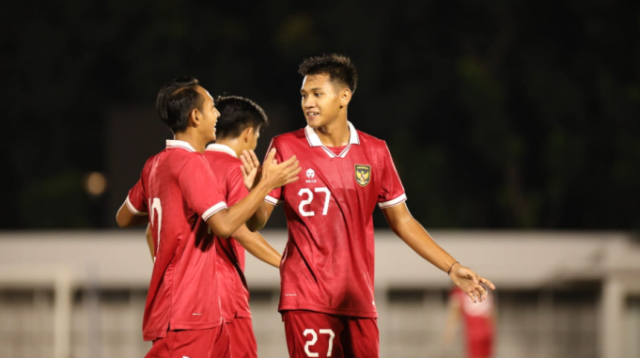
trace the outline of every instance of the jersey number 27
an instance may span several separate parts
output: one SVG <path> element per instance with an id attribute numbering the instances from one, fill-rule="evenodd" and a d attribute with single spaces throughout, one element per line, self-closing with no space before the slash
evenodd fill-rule
<path id="1" fill-rule="evenodd" d="M 314 198 L 314 193 L 323 193 L 325 194 L 323 210 L 321 215 L 327 215 L 331 194 L 328 188 L 324 187 L 316 187 L 313 192 L 308 188 L 304 188 L 300 189 L 298 195 L 307 197 L 306 199 L 301 201 L 298 208 L 301 215 L 305 217 L 314 216 L 316 212 L 312 211 L 307 211 L 304 207 L 311 204 Z"/>

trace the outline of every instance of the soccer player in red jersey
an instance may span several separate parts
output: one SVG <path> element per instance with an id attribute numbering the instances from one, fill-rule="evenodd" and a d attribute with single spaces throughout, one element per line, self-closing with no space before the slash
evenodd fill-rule
<path id="1" fill-rule="evenodd" d="M 215 236 L 218 288 L 223 316 L 229 333 L 231 356 L 235 358 L 250 358 L 257 357 L 257 345 L 253 331 L 249 301 L 249 292 L 244 274 L 245 256 L 245 248 L 253 255 L 277 268 L 280 266 L 281 255 L 267 243 L 261 235 L 251 231 L 243 224 L 228 240 Z M 249 194 L 243 182 L 242 165 L 239 157 L 244 150 L 254 150 L 260 135 L 260 130 L 268 124 L 268 119 L 262 108 L 249 99 L 235 96 L 216 97 L 216 107 L 220 114 L 216 127 L 216 142 L 208 145 L 204 154 L 218 180 L 214 185 L 222 189 L 227 205 L 233 205 Z M 151 228 L 147 229 L 147 239 L 153 258 L 154 248 Z"/>
<path id="2" fill-rule="evenodd" d="M 460 288 L 456 287 L 451 291 L 449 300 L 450 304 L 449 315 L 445 329 L 444 338 L 445 344 L 449 345 L 453 340 L 457 324 L 461 317 L 463 321 L 466 341 L 467 355 L 470 358 L 490 358 L 493 353 L 493 345 L 495 333 L 495 308 L 493 296 L 488 293 L 485 302 L 481 305 L 476 305 Z"/>
<path id="3" fill-rule="evenodd" d="M 146 357 L 229 357 L 229 335 L 223 322 L 218 295 L 215 259 L 215 243 L 207 233 L 208 229 L 220 237 L 227 238 L 246 223 L 255 228 L 256 211 L 269 191 L 297 180 L 298 168 L 294 156 L 280 165 L 265 163 L 259 184 L 253 188 L 252 192 L 229 209 L 221 188 L 215 186 L 216 178 L 203 154 L 206 144 L 215 140 L 215 127 L 219 114 L 214 105 L 213 99 L 195 78 L 185 77 L 168 82 L 160 90 L 156 105 L 160 117 L 173 131 L 176 140 L 168 140 L 166 149 L 151 157 L 145 164 L 140 179 L 130 191 L 116 218 L 119 226 L 123 227 L 150 222 L 155 246 L 155 261 L 148 294 L 143 322 L 143 339 L 153 341 L 153 345 Z M 274 158 L 275 152 L 271 152 L 270 157 Z"/>
<path id="4" fill-rule="evenodd" d="M 270 147 L 277 149 L 276 160 L 280 160 L 296 153 L 302 169 L 302 178 L 298 182 L 273 191 L 267 197 L 260 217 L 269 217 L 275 205 L 283 202 L 288 225 L 288 241 L 281 264 L 281 296 L 279 308 L 283 315 L 290 357 L 353 357 L 372 358 L 379 357 L 379 336 L 374 294 L 374 232 L 372 214 L 375 207 L 380 207 L 393 231 L 421 256 L 443 271 L 475 301 L 482 301 L 486 293 L 484 285 L 494 288 L 492 283 L 459 263 L 435 243 L 424 228 L 410 214 L 405 203 L 407 198 L 385 142 L 355 129 L 347 119 L 347 107 L 356 89 L 357 75 L 355 67 L 347 57 L 334 54 L 305 59 L 298 70 L 304 78 L 301 90 L 301 104 L 307 123 L 306 128 L 275 137 Z M 254 155 L 243 159 L 247 171 L 256 170 L 258 162 Z"/>
<path id="5" fill-rule="evenodd" d="M 281 255 L 267 243 L 261 235 L 242 226 L 228 240 L 216 236 L 217 262 L 217 275 L 223 316 L 230 336 L 231 354 L 233 358 L 257 358 L 257 345 L 253 331 L 249 301 L 249 292 L 244 274 L 245 256 L 245 248 L 253 255 L 277 268 L 280 266 Z M 244 150 L 255 150 L 261 129 L 268 125 L 268 119 L 262 108 L 249 99 L 235 96 L 226 96 L 216 98 L 216 106 L 220 113 L 217 125 L 217 139 L 215 144 L 208 144 L 204 154 L 219 181 L 218 186 L 222 188 L 228 205 L 232 205 L 248 195 L 248 191 L 243 181 L 242 163 L 239 157 Z"/>

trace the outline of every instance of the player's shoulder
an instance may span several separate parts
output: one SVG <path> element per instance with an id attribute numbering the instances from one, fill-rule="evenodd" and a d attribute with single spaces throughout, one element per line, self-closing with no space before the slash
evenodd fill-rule
<path id="1" fill-rule="evenodd" d="M 167 153 L 167 160 L 172 171 L 179 176 L 185 171 L 189 171 L 189 172 L 201 170 L 204 168 L 209 167 L 207 160 L 202 153 L 195 151 L 191 151 L 175 149 Z"/>
<path id="2" fill-rule="evenodd" d="M 386 141 L 364 132 L 359 130 L 355 130 L 358 134 L 358 139 L 361 145 L 370 150 L 386 150 L 387 146 Z"/>
<path id="3" fill-rule="evenodd" d="M 300 142 L 301 140 L 306 142 L 306 138 L 304 129 L 299 129 L 294 131 L 278 135 L 273 137 L 272 141 L 272 145 L 283 145 Z"/>
<path id="4" fill-rule="evenodd" d="M 143 171 L 148 171 L 155 167 L 157 167 L 159 163 L 160 163 L 166 160 L 169 156 L 169 154 L 166 149 L 163 149 L 163 150 L 153 155 L 147 159 L 143 167 Z"/>
<path id="5" fill-rule="evenodd" d="M 178 147 L 169 147 L 162 150 L 162 151 L 155 155 L 158 159 L 163 159 L 175 161 L 191 160 L 194 158 L 202 158 L 202 153 L 196 151 L 192 149 L 190 150 Z"/>
<path id="6" fill-rule="evenodd" d="M 212 161 L 218 162 L 224 164 L 232 164 L 241 163 L 241 160 L 237 157 L 226 152 L 221 151 L 217 150 L 213 150 L 207 149 L 203 154 L 207 160 Z"/>
<path id="7" fill-rule="evenodd" d="M 203 153 L 195 151 L 176 150 L 170 154 L 170 159 L 176 162 L 189 163 L 189 164 L 194 163 L 198 163 L 198 165 L 202 163 L 206 163 L 206 159 L 203 154 Z"/>
<path id="8" fill-rule="evenodd" d="M 204 155 L 206 158 L 211 169 L 216 176 L 222 178 L 226 177 L 230 175 L 237 174 L 236 172 L 241 173 L 240 168 L 242 164 L 241 160 L 236 157 L 224 152 L 214 151 L 205 151 Z"/>
<path id="9" fill-rule="evenodd" d="M 160 158 L 163 152 L 162 151 L 160 152 L 155 154 L 149 157 L 146 161 L 143 167 L 145 169 L 153 165 L 153 163 L 157 162 Z"/>
<path id="10" fill-rule="evenodd" d="M 376 145 L 385 144 L 385 140 L 376 137 L 360 130 L 355 129 L 358 134 L 358 137 L 361 142 L 365 142 Z"/>

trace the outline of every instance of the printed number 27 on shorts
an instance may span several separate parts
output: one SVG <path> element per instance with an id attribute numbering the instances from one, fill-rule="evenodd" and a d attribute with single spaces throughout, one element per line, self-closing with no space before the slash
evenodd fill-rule
<path id="1" fill-rule="evenodd" d="M 304 349 L 305 352 L 308 357 L 319 357 L 319 352 L 311 352 L 310 348 L 314 346 L 318 340 L 318 334 L 312 329 L 307 329 L 303 332 L 303 336 L 307 337 L 310 336 L 310 339 L 306 341 Z M 319 329 L 319 334 L 324 335 L 328 335 L 328 346 L 327 357 L 332 357 L 333 341 L 335 337 L 334 332 L 330 329 Z"/>

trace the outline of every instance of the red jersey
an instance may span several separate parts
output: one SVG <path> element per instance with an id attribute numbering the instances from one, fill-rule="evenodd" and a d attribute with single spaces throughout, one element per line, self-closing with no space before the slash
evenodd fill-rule
<path id="1" fill-rule="evenodd" d="M 205 221 L 219 211 L 227 207 L 224 196 L 213 183 L 216 179 L 203 155 L 197 152 L 187 142 L 168 139 L 166 149 L 149 159 L 144 166 L 140 179 L 129 192 L 126 203 L 131 212 L 138 215 L 150 213 L 151 230 L 155 244 L 155 261 L 147 298 L 143 322 L 143 335 L 145 340 L 153 340 L 159 337 L 165 337 L 168 329 L 177 330 L 213 328 L 222 323 L 216 278 L 215 249 L 213 240 L 205 240 L 208 227 Z"/>
<path id="2" fill-rule="evenodd" d="M 487 299 L 481 303 L 474 303 L 466 293 L 457 287 L 452 290 L 450 297 L 453 305 L 457 305 L 460 309 L 464 320 L 467 339 L 473 340 L 493 335 L 493 312 L 494 308 L 493 297 L 491 293 L 487 292 Z"/>
<path id="3" fill-rule="evenodd" d="M 222 313 L 225 320 L 230 322 L 237 317 L 251 317 L 249 305 L 249 292 L 244 274 L 245 256 L 245 250 L 234 238 L 224 239 L 216 236 L 216 257 L 217 267 L 218 289 L 222 307 Z M 218 144 L 211 144 L 206 149 L 204 155 L 216 175 L 217 182 L 215 186 L 219 188 L 224 196 L 227 205 L 232 206 L 248 195 L 248 191 L 244 185 L 242 172 L 240 168 L 242 163 L 233 150 L 227 146 Z"/>
<path id="4" fill-rule="evenodd" d="M 400 204 L 406 200 L 405 193 L 385 142 L 355 129 L 350 122 L 350 143 L 338 154 L 324 146 L 313 129 L 308 126 L 304 129 L 278 136 L 273 139 L 271 146 L 277 149 L 277 159 L 288 158 L 295 154 L 302 168 L 300 180 L 271 192 L 265 200 L 274 205 L 283 201 L 288 225 L 288 241 L 281 265 L 281 294 L 279 310 L 307 310 L 324 313 L 360 317 L 377 317 L 374 296 L 374 233 L 372 213 L 376 206 L 385 208 Z"/>

